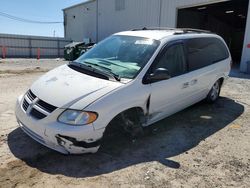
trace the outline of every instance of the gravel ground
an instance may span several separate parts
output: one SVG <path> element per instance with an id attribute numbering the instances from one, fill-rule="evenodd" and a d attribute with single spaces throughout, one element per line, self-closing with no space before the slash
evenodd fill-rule
<path id="1" fill-rule="evenodd" d="M 0 187 L 104 187 L 214 187 L 250 187 L 250 100 L 249 96 L 250 90 L 250 77 L 233 71 L 230 78 L 222 90 L 221 97 L 216 104 L 210 105 L 202 102 L 161 121 L 146 129 L 146 136 L 137 140 L 131 140 L 123 136 L 116 137 L 106 142 L 104 147 L 96 154 L 77 155 L 65 156 L 44 147 L 26 136 L 18 127 L 15 119 L 14 108 L 16 98 L 27 90 L 31 83 L 48 70 L 67 62 L 59 59 L 49 60 L 9 59 L 11 60 L 0 60 Z"/>
<path id="2" fill-rule="evenodd" d="M 68 62 L 61 59 L 43 59 L 39 60 L 33 59 L 10 59 L 2 60 L 0 58 L 0 76 L 2 77 L 7 74 L 9 75 L 12 74 L 22 74 L 39 73 L 46 72 L 54 68 L 63 64 L 67 63 Z"/>

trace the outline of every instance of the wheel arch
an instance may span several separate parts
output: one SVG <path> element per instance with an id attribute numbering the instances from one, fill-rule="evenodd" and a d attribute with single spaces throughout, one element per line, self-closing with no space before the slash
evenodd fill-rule
<path id="1" fill-rule="evenodd" d="M 107 126 L 114 120 L 120 116 L 121 114 L 126 113 L 133 113 L 134 115 L 138 115 L 140 117 L 145 117 L 146 115 L 146 113 L 142 107 L 138 106 L 133 106 L 135 107 L 128 108 L 123 110 L 118 113 L 116 113 L 116 114 L 109 122 Z"/>
<path id="2" fill-rule="evenodd" d="M 225 79 L 225 77 L 221 77 L 218 79 L 220 81 L 220 85 L 221 87 L 224 83 Z"/>
<path id="3" fill-rule="evenodd" d="M 131 122 L 131 121 L 131 116 L 132 114 L 132 119 L 136 120 L 132 122 L 138 122 L 134 124 L 137 125 L 135 130 L 132 129 L 129 131 L 129 135 L 133 137 L 134 136 L 138 136 L 138 133 L 143 134 L 143 130 L 142 127 L 143 124 L 146 120 L 146 115 L 144 112 L 143 108 L 138 106 L 136 106 L 124 110 L 116 114 L 109 122 L 105 128 L 105 130 L 103 134 L 103 137 L 106 138 L 110 136 L 111 135 L 113 135 L 118 132 L 125 132 L 123 131 L 128 129 L 126 129 L 127 123 L 125 122 Z"/>

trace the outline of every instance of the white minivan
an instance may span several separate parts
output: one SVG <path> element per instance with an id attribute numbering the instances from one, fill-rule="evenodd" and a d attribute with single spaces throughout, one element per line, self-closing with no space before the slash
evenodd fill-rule
<path id="1" fill-rule="evenodd" d="M 218 35 L 201 30 L 187 29 L 151 29 L 143 28 L 143 29 L 117 33 L 105 39 L 74 61 L 59 67 L 47 73 L 35 82 L 26 93 L 18 98 L 16 108 L 16 118 L 23 131 L 35 140 L 48 147 L 64 154 L 95 153 L 99 149 L 103 136 L 111 125 L 124 130 L 134 136 L 141 133 L 143 127 L 150 125 L 204 99 L 211 103 L 218 99 L 223 82 L 228 76 L 231 65 L 231 58 L 230 53 L 223 39 Z"/>

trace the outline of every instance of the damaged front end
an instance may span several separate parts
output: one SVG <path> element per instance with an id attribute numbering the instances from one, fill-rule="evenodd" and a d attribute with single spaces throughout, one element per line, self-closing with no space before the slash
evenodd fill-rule
<path id="1" fill-rule="evenodd" d="M 79 141 L 75 138 L 58 134 L 58 135 L 55 136 L 58 144 L 59 145 L 65 149 L 70 154 L 88 153 L 95 153 L 97 152 L 99 148 L 101 143 L 101 139 L 95 141 L 92 139 L 89 140 L 93 142 Z"/>

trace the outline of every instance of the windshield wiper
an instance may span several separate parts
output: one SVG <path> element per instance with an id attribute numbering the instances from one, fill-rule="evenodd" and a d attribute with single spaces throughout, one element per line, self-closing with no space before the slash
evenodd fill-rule
<path id="1" fill-rule="evenodd" d="M 114 78 L 115 78 L 116 81 L 121 81 L 121 79 L 119 75 L 114 73 L 113 73 L 111 69 L 100 65 L 98 64 L 86 61 L 83 62 L 86 64 L 92 65 L 100 68 L 103 69 L 103 70 Z M 89 66 L 91 67 L 93 66 Z"/>
<path id="2" fill-rule="evenodd" d="M 73 61 L 69 63 L 69 66 L 73 66 L 78 68 L 79 69 L 83 69 L 97 74 L 102 75 L 106 77 L 107 77 L 107 79 L 113 78 L 114 79 L 117 81 L 121 81 L 120 76 L 114 73 L 110 70 L 108 70 L 108 68 L 105 70 L 101 70 L 90 65 L 85 64 L 74 61 Z M 99 67 L 101 67 L 100 65 Z"/>
<path id="3" fill-rule="evenodd" d="M 93 63 L 88 61 L 84 61 L 85 64 L 93 65 L 101 68 L 106 70 L 111 71 L 111 69 L 100 65 L 96 63 Z"/>
<path id="4" fill-rule="evenodd" d="M 116 74 L 111 71 L 107 72 L 109 73 L 117 80 L 115 81 L 119 81 L 120 83 L 121 79 L 120 75 Z"/>
<path id="5" fill-rule="evenodd" d="M 69 65 L 73 65 L 79 68 L 81 68 L 85 69 L 89 71 L 95 72 L 95 69 L 91 66 L 86 65 L 78 62 L 77 61 L 73 61 L 69 63 Z"/>
<path id="6" fill-rule="evenodd" d="M 98 69 L 91 66 L 86 65 L 75 61 L 71 61 L 73 62 L 70 62 L 68 66 L 75 70 L 79 72 L 81 72 L 85 74 L 92 75 L 93 77 L 93 73 L 99 75 L 101 75 L 101 78 L 100 76 L 96 76 L 96 77 L 105 79 L 109 80 L 109 79 L 114 77 L 109 75 L 111 74 L 109 74 L 104 72 Z M 89 72 L 92 72 L 92 74 L 87 73 Z"/>

